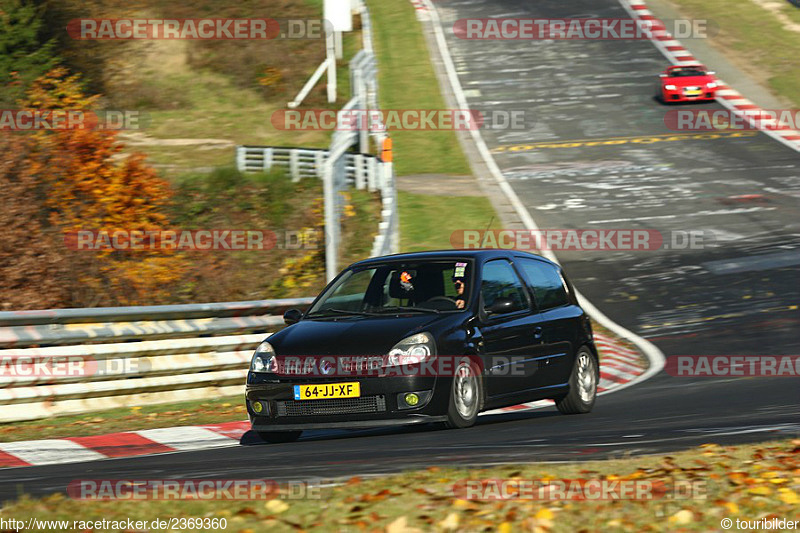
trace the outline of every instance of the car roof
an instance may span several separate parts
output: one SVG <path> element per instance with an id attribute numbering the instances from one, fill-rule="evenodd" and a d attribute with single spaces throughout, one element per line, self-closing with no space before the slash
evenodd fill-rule
<path id="1" fill-rule="evenodd" d="M 394 254 L 370 258 L 354 263 L 349 266 L 363 266 L 375 263 L 380 263 L 390 260 L 394 261 L 399 260 L 416 261 L 420 260 L 441 259 L 460 258 L 473 259 L 480 262 L 497 258 L 529 258 L 536 259 L 556 265 L 551 261 L 541 256 L 529 252 L 514 250 L 490 249 L 448 249 L 446 250 L 435 250 L 420 252 L 415 252 Z"/>

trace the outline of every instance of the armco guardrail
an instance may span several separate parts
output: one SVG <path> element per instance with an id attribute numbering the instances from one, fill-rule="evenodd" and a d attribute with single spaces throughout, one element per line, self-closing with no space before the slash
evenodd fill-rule
<path id="1" fill-rule="evenodd" d="M 290 307 L 307 308 L 313 298 L 164 306 L 50 310 L 23 312 L 0 312 L 0 423 L 38 419 L 56 415 L 92 412 L 104 409 L 216 397 L 241 393 L 248 363 L 255 347 L 271 332 L 283 325 L 281 314 Z"/>

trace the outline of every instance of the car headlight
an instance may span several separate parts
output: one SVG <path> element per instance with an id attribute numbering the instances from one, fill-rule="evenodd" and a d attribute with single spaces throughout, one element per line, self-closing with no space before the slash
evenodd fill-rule
<path id="1" fill-rule="evenodd" d="M 676 86 L 671 84 L 668 84 L 663 87 L 667 90 L 676 90 L 677 88 Z"/>
<path id="2" fill-rule="evenodd" d="M 387 361 L 389 365 L 403 365 L 419 363 L 436 354 L 435 342 L 431 333 L 423 332 L 408 337 L 400 341 L 390 350 Z"/>
<path id="3" fill-rule="evenodd" d="M 716 88 L 717 86 L 718 85 L 714 82 L 708 82 L 707 85 L 708 88 Z"/>
<path id="4" fill-rule="evenodd" d="M 250 365 L 250 370 L 254 372 L 259 372 L 263 373 L 270 372 L 274 372 L 276 368 L 275 351 L 269 342 L 263 341 L 257 348 L 252 357 Z"/>

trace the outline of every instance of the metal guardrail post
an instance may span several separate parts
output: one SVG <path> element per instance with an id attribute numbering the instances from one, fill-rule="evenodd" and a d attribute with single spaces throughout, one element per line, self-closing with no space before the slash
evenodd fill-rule
<path id="1" fill-rule="evenodd" d="M 330 281 L 336 276 L 337 270 L 338 236 L 338 221 L 336 216 L 335 201 L 334 179 L 333 172 L 334 162 L 332 157 L 328 157 L 324 166 L 323 179 L 324 205 L 325 207 L 324 219 L 325 225 L 325 255 L 326 281 Z"/>
<path id="2" fill-rule="evenodd" d="M 359 6 L 362 26 L 362 46 L 365 51 L 369 53 L 373 53 L 371 20 L 365 3 L 362 1 Z"/>

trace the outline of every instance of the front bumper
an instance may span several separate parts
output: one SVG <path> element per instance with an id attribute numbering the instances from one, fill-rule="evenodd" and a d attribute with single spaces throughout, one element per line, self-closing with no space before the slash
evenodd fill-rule
<path id="1" fill-rule="evenodd" d="M 315 429 L 358 428 L 445 421 L 449 400 L 449 390 L 452 379 L 437 377 L 405 376 L 342 378 L 321 378 L 283 377 L 277 378 L 250 372 L 248 377 L 245 395 L 249 418 L 254 431 L 273 431 Z M 294 386 L 304 384 L 343 383 L 358 381 L 360 385 L 360 397 L 354 398 L 307 400 L 295 400 L 294 395 Z M 404 393 L 416 392 L 423 399 L 418 406 L 410 407 L 403 404 L 401 399 Z M 253 409 L 253 402 L 260 402 L 264 408 L 257 414 Z"/>
<path id="2" fill-rule="evenodd" d="M 292 423 L 265 423 L 258 418 L 251 417 L 251 422 L 252 430 L 257 431 L 286 431 L 320 429 L 357 429 L 404 425 L 412 425 L 446 421 L 447 417 L 443 415 L 436 416 L 422 415 L 415 415 L 402 418 L 384 419 L 375 419 L 359 421 L 333 422 L 314 422 Z"/>
<path id="3" fill-rule="evenodd" d="M 662 90 L 662 97 L 665 102 L 682 102 L 699 101 L 714 100 L 716 97 L 716 89 L 704 89 L 699 94 L 693 95 L 686 95 L 681 88 L 677 90 Z"/>

